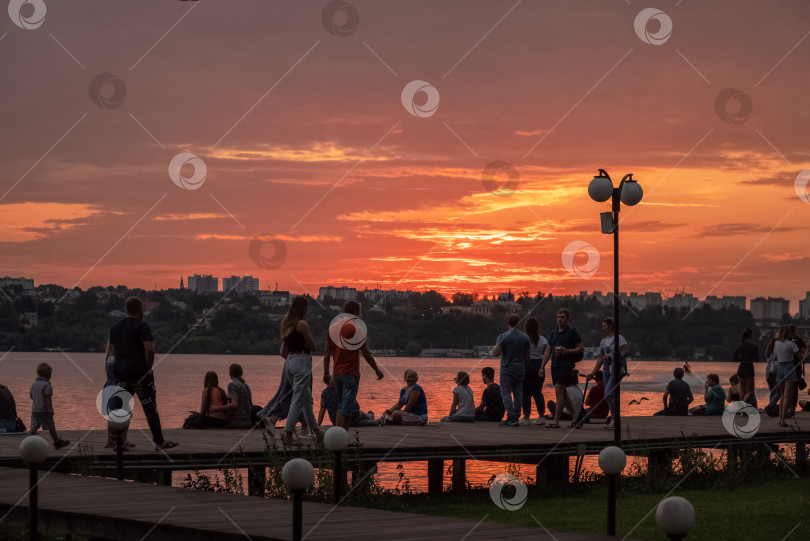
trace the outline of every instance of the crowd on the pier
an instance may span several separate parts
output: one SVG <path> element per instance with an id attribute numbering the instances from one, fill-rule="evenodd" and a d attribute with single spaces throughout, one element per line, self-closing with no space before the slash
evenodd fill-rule
<path id="1" fill-rule="evenodd" d="M 346 301 L 342 314 L 334 319 L 324 339 L 322 391 L 317 419 L 314 411 L 312 359 L 317 343 L 307 322 L 308 298 L 296 296 L 281 323 L 283 368 L 277 393 L 264 407 L 256 406 L 240 365 L 230 364 L 227 391 L 220 387 L 217 372 L 209 371 L 204 376 L 199 410 L 187 418 L 183 428 L 240 428 L 261 427 L 271 434 L 282 419 L 285 438 L 313 438 L 327 415 L 334 426 L 426 425 L 429 420 L 427 396 L 416 371 L 408 368 L 397 401 L 379 415 L 361 409 L 357 401 L 361 355 L 379 379 L 385 377 L 369 348 L 364 324 L 360 319 L 360 304 L 354 300 Z M 582 374 L 577 368 L 584 356 L 584 344 L 577 330 L 570 325 L 571 313 L 563 308 L 556 313 L 556 325 L 547 338 L 539 333 L 539 322 L 532 316 L 522 322 L 517 314 L 507 316 L 507 329 L 498 338 L 491 354 L 500 357 L 499 383 L 493 367 L 483 367 L 480 376 L 485 389 L 476 404 L 470 374 L 460 370 L 453 379 L 452 404 L 441 422 L 492 422 L 503 428 L 543 424 L 547 429 L 558 429 L 565 420 L 572 429 L 599 419 L 605 429 L 613 429 L 617 384 L 628 375 L 629 345 L 622 335 L 616 336 L 614 318 L 604 318 L 597 360 L 590 371 Z M 111 327 L 106 352 L 107 388 L 122 389 L 139 398 L 157 449 L 170 449 L 178 443 L 164 440 L 157 408 L 153 369 L 155 353 L 150 327 L 143 321 L 144 305 L 139 298 L 126 299 L 127 316 Z M 703 403 L 689 408 L 695 399 L 684 374 L 694 375 L 688 363 L 674 369 L 673 377 L 664 390 L 661 409 L 655 416 L 722 415 L 727 402 L 742 401 L 756 408 L 754 365 L 761 357 L 751 329 L 745 329 L 733 357 L 738 369 L 730 377 L 727 391 L 716 373 L 705 376 Z M 810 411 L 810 401 L 798 399 L 798 391 L 805 388 L 803 361 L 808 349 L 791 325 L 783 325 L 769 342 L 764 353 L 770 402 L 759 411 L 778 418 L 778 425 L 786 428 L 797 407 Z M 69 442 L 59 437 L 54 423 L 52 369 L 47 363 L 40 363 L 30 393 L 32 404 L 30 434 L 48 429 L 56 449 L 67 446 Z M 26 431 L 10 391 L 0 384 L 0 432 Z M 543 388 L 548 372 L 554 389 L 554 400 L 544 401 Z M 110 395 L 103 407 L 110 411 L 124 406 L 119 396 Z M 133 447 L 123 434 L 124 448 Z M 580 389 L 580 377 L 585 379 L 585 390 Z M 115 444 L 110 432 L 107 447 Z M 536 418 L 531 417 L 533 402 Z"/>

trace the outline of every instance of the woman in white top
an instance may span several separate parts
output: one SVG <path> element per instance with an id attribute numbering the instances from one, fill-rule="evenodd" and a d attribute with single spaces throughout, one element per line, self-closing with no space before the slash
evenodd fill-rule
<path id="1" fill-rule="evenodd" d="M 779 426 L 787 428 L 786 415 L 794 401 L 798 378 L 796 372 L 795 366 L 800 360 L 798 346 L 792 341 L 793 331 L 789 325 L 782 325 L 776 336 L 773 349 L 777 364 L 777 380 L 781 393 L 779 408 Z"/>
<path id="2" fill-rule="evenodd" d="M 605 426 L 606 429 L 612 429 L 615 409 L 615 387 L 626 374 L 626 362 L 629 358 L 629 348 L 627 342 L 623 336 L 619 334 L 619 346 L 621 355 L 620 362 L 620 374 L 614 374 L 613 367 L 613 358 L 615 350 L 615 322 L 613 317 L 606 317 L 602 323 L 602 330 L 605 337 L 601 340 L 598 360 L 594 368 L 588 376 L 589 378 L 593 378 L 598 370 L 602 368 L 604 376 L 605 398 L 611 413 L 611 419 L 608 425 Z"/>
<path id="3" fill-rule="evenodd" d="M 470 379 L 468 373 L 463 371 L 459 371 L 454 379 L 456 386 L 453 390 L 453 399 L 449 415 L 440 420 L 447 422 L 475 422 L 475 404 L 473 392 L 469 386 Z"/>
<path id="4" fill-rule="evenodd" d="M 540 374 L 543 355 L 549 343 L 539 332 L 539 323 L 533 316 L 527 319 L 525 329 L 530 341 L 530 356 L 529 363 L 524 375 L 523 388 L 522 418 L 518 422 L 522 425 L 529 425 L 532 399 L 534 399 L 537 415 L 537 419 L 533 422 L 538 425 L 544 424 L 545 402 L 542 392 L 545 376 Z"/>

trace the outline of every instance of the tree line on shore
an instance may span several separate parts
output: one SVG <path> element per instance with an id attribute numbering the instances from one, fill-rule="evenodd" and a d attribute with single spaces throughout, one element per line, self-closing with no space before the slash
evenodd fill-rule
<path id="1" fill-rule="evenodd" d="M 3 350 L 34 351 L 57 347 L 77 351 L 103 351 L 110 326 L 121 317 L 124 299 L 132 294 L 144 298 L 152 308 L 146 318 L 152 329 L 158 352 L 197 354 L 278 354 L 280 346 L 280 322 L 286 307 L 263 306 L 255 295 L 203 295 L 187 290 L 147 291 L 119 286 L 115 288 L 94 288 L 77 292 L 70 302 L 51 302 L 29 295 L 15 294 L 0 301 L 0 346 Z M 405 356 L 416 356 L 425 348 L 471 349 L 476 345 L 492 345 L 499 334 L 505 330 L 507 309 L 496 305 L 490 317 L 461 310 L 469 300 L 462 293 L 455 297 L 455 305 L 435 291 L 414 294 L 403 302 L 366 302 L 359 293 L 371 348 L 388 350 Z M 652 307 L 643 309 L 622 305 L 620 332 L 628 341 L 634 354 L 646 358 L 709 358 L 719 361 L 729 361 L 744 328 L 753 328 L 755 344 L 761 339 L 751 312 L 734 307 L 716 310 L 704 304 L 693 310 Z M 613 307 L 590 298 L 523 293 L 515 301 L 522 306 L 521 315 L 535 317 L 546 336 L 555 326 L 555 314 L 559 308 L 566 307 L 572 312 L 572 325 L 580 332 L 586 346 L 598 346 L 601 339 L 601 319 L 613 315 Z M 327 298 L 322 304 L 311 298 L 308 317 L 319 345 L 323 343 L 328 326 L 343 302 Z M 37 314 L 36 325 L 27 324 L 22 314 Z"/>

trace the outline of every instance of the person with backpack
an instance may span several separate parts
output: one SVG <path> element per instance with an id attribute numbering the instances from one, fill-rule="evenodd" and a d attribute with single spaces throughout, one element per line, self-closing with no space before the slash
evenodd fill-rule
<path id="1" fill-rule="evenodd" d="M 629 347 L 624 337 L 619 334 L 620 361 L 619 374 L 614 374 L 613 359 L 615 351 L 615 321 L 613 317 L 607 317 L 602 322 L 602 331 L 605 337 L 600 341 L 599 356 L 596 365 L 588 377 L 594 377 L 597 371 L 602 367 L 604 376 L 605 396 L 611 415 L 611 421 L 602 428 L 610 430 L 614 428 L 613 420 L 616 409 L 615 398 L 615 388 L 627 373 L 627 357 L 629 353 Z"/>

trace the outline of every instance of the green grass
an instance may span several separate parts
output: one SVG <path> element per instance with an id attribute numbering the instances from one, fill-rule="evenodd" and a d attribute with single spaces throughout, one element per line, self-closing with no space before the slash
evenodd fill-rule
<path id="1" fill-rule="evenodd" d="M 810 484 L 807 479 L 783 478 L 733 490 L 676 490 L 672 495 L 683 496 L 694 505 L 696 516 L 695 524 L 688 536 L 688 540 L 733 541 L 756 541 L 805 540 L 810 538 Z M 501 510 L 492 502 L 487 491 L 479 490 L 460 496 L 445 494 L 440 497 L 421 495 L 399 496 L 395 499 L 383 498 L 379 500 L 380 507 L 400 511 L 461 518 L 479 521 L 486 515 L 486 520 L 539 528 L 538 523 L 552 532 L 588 532 L 602 534 L 606 533 L 607 497 L 606 484 L 599 482 L 593 487 L 565 487 L 563 495 L 530 493 L 524 507 L 514 512 Z M 666 539 L 655 523 L 655 507 L 666 494 L 619 494 L 617 505 L 617 535 L 619 539 L 629 534 L 628 539 Z"/>

